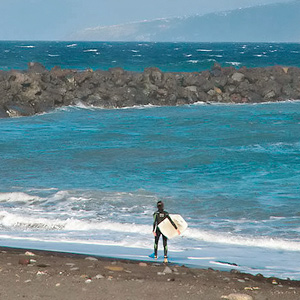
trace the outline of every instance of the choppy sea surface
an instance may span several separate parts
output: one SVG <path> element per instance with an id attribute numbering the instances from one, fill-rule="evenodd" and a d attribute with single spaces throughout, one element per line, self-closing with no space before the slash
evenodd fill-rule
<path id="1" fill-rule="evenodd" d="M 0 245 L 76 252 L 97 255 L 145 259 L 153 252 L 152 217 L 157 200 L 163 200 L 168 212 L 181 214 L 190 226 L 180 237 L 169 240 L 170 258 L 173 262 L 196 266 L 238 270 L 285 278 L 300 279 L 300 267 L 297 263 L 300 257 L 300 211 L 299 206 L 300 174 L 300 101 L 254 105 L 196 105 L 176 107 L 143 107 L 111 110 L 82 107 L 62 108 L 46 114 L 20 118 L 0 119 Z M 210 44 L 108 43 L 0 42 L 0 69 L 24 69 L 28 61 L 38 61 L 50 68 L 55 65 L 71 68 L 106 68 L 118 66 L 137 71 L 150 66 L 157 66 L 166 71 L 192 71 L 206 69 L 216 60 L 223 65 L 229 64 L 239 66 L 300 65 L 299 44 Z"/>
<path id="2" fill-rule="evenodd" d="M 136 71 L 143 71 L 145 68 L 154 66 L 159 68 L 163 71 L 184 71 L 188 72 L 205 70 L 210 68 L 216 61 L 224 66 L 245 67 L 263 67 L 277 65 L 292 66 L 296 66 L 300 67 L 300 45 L 296 43 L 295 44 L 281 43 L 149 43 L 143 42 L 141 43 L 131 42 L 124 43 L 118 42 L 42 42 L 0 41 L 0 70 L 19 69 L 26 69 L 29 61 L 37 61 L 44 64 L 48 69 L 57 65 L 63 68 L 82 69 L 92 68 L 93 69 L 108 69 L 114 67 L 121 67 L 127 70 Z"/>

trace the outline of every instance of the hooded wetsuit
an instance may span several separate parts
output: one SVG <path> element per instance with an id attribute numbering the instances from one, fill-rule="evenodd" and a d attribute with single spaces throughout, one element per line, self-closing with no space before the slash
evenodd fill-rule
<path id="1" fill-rule="evenodd" d="M 154 220 L 153 225 L 153 232 L 155 232 L 156 233 L 154 247 L 154 254 L 157 258 L 158 244 L 160 236 L 161 234 L 163 238 L 164 254 L 164 256 L 166 259 L 168 250 L 167 245 L 167 237 L 164 236 L 160 231 L 158 227 L 158 226 L 164 219 L 168 218 L 176 230 L 177 228 L 177 227 L 175 223 L 172 220 L 169 215 L 169 213 L 163 210 L 157 210 L 153 215 Z"/>

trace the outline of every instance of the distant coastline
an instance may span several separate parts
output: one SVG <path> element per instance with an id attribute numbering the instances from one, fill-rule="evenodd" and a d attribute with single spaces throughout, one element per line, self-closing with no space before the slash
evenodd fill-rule
<path id="1" fill-rule="evenodd" d="M 63 69 L 57 66 L 48 71 L 42 64 L 36 62 L 29 62 L 27 70 L 18 70 L 0 71 L 0 118 L 10 117 L 27 116 L 50 111 L 58 107 L 82 104 L 89 106 L 105 108 L 117 108 L 139 106 L 143 105 L 172 106 L 191 104 L 199 102 L 208 103 L 253 103 L 274 102 L 300 99 L 300 68 L 296 67 L 275 66 L 262 68 L 246 68 L 222 67 L 217 63 L 209 70 L 198 72 L 163 72 L 157 68 L 148 68 L 141 72 L 127 71 L 121 68 L 113 68 L 106 71 L 102 70 L 90 70 L 80 71 L 72 69 Z"/>
<path id="2" fill-rule="evenodd" d="M 300 9 L 300 1 L 289 1 L 282 3 L 272 3 L 268 5 L 261 5 L 241 8 L 225 11 L 198 15 L 182 16 L 139 21 L 113 25 L 84 28 L 69 35 L 66 40 L 75 41 L 117 41 L 122 42 L 126 41 L 167 42 L 261 42 L 285 42 L 290 43 L 295 42 L 299 42 L 300 21 L 298 16 Z"/>

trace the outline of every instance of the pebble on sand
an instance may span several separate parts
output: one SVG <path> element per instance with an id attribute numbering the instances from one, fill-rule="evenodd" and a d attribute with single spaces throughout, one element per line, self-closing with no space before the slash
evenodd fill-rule
<path id="1" fill-rule="evenodd" d="M 221 297 L 222 299 L 235 300 L 253 300 L 253 297 L 247 294 L 233 293 L 227 296 L 223 296 Z"/>
<path id="2" fill-rule="evenodd" d="M 24 255 L 29 256 L 34 256 L 36 255 L 32 252 L 28 251 L 26 251 Z"/>
<path id="3" fill-rule="evenodd" d="M 19 264 L 23 265 L 27 265 L 30 264 L 30 260 L 28 259 L 21 258 L 20 260 L 19 258 Z"/>
<path id="4" fill-rule="evenodd" d="M 139 264 L 140 267 L 147 267 L 147 263 L 141 262 Z"/>
<path id="5" fill-rule="evenodd" d="M 167 274 L 171 274 L 173 272 L 167 265 L 167 268 L 166 266 L 164 270 L 163 273 Z"/>
<path id="6" fill-rule="evenodd" d="M 85 260 L 94 261 L 98 261 L 98 259 L 94 257 L 86 257 Z"/>
<path id="7" fill-rule="evenodd" d="M 112 271 L 122 271 L 125 269 L 123 267 L 117 266 L 106 266 L 105 269 Z"/>
<path id="8" fill-rule="evenodd" d="M 35 274 L 38 276 L 43 275 L 47 275 L 48 274 L 47 271 L 39 271 Z"/>

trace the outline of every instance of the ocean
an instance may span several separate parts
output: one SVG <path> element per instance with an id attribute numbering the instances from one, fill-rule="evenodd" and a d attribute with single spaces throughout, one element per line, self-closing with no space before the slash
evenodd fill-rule
<path id="1" fill-rule="evenodd" d="M 234 269 L 245 272 L 300 280 L 300 266 L 296 264 L 300 257 L 300 211 L 299 207 L 300 169 L 300 100 L 277 103 L 230 105 L 209 105 L 199 104 L 174 107 L 138 107 L 122 109 L 105 109 L 80 106 L 60 108 L 45 114 L 18 118 L 0 119 L 0 245 L 4 246 L 63 251 L 122 258 L 152 260 L 147 256 L 153 252 L 152 217 L 157 201 L 162 200 L 168 213 L 181 214 L 190 226 L 181 236 L 169 241 L 169 257 L 172 262 L 194 267 L 208 267 L 227 270 Z M 193 72 L 209 69 L 216 61 L 223 66 L 245 67 L 264 67 L 277 64 L 300 67 L 300 44 L 162 43 L 134 43 L 0 42 L 0 70 L 26 69 L 28 61 L 37 61 L 50 68 L 56 65 L 76 69 L 121 67 L 133 71 L 142 71 L 145 67 L 156 66 L 164 71 Z M 158 253 L 162 256 L 162 243 Z"/>

